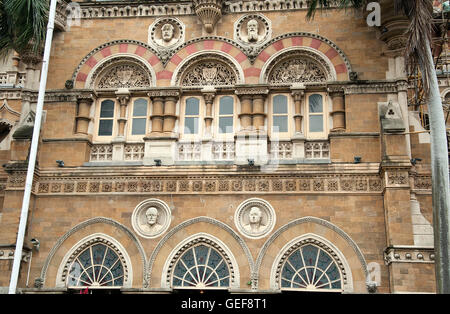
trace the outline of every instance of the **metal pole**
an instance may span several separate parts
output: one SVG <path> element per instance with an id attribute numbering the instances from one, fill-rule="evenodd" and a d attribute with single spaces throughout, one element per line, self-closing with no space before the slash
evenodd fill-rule
<path id="1" fill-rule="evenodd" d="M 433 217 L 435 260 L 436 282 L 437 294 L 450 294 L 450 212 L 449 168 L 448 155 L 448 151 L 444 116 L 437 78 L 435 73 L 433 64 L 422 64 L 421 67 L 427 67 L 432 74 L 430 80 L 430 91 L 428 97 L 428 107 L 430 123 L 431 139 L 431 159 L 432 181 L 432 197 Z M 429 60 L 432 60 L 431 49 L 427 49 Z M 430 43 L 427 41 L 423 43 L 426 47 L 431 47 Z"/>
<path id="2" fill-rule="evenodd" d="M 29 159 L 24 193 L 19 226 L 12 270 L 9 289 L 9 294 L 15 294 L 16 290 L 21 261 L 24 238 L 27 223 L 27 219 L 29 207 L 29 203 L 34 172 L 36 159 L 38 142 L 39 138 L 41 125 L 43 104 L 47 79 L 48 67 L 48 63 L 51 49 L 57 0 L 51 0 L 47 30 L 44 54 L 42 65 L 41 75 L 34 127 L 32 139 Z"/>

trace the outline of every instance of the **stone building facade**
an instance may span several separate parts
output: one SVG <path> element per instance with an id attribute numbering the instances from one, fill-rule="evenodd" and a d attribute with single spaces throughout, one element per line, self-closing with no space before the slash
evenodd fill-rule
<path id="1" fill-rule="evenodd" d="M 104 288 L 123 293 L 218 289 L 234 292 L 326 291 L 341 293 L 364 293 L 435 292 L 431 197 L 430 140 L 416 111 L 408 105 L 408 82 L 401 50 L 406 21 L 390 9 L 388 0 L 382 7 L 382 27 L 368 27 L 365 18 L 352 11 L 342 11 L 333 6 L 316 14 L 314 21 L 306 22 L 305 0 L 228 1 L 218 0 L 172 1 L 60 1 L 50 61 L 42 127 L 18 288 L 24 293 L 71 292 L 88 286 L 92 290 Z M 1 68 L 0 111 L 2 132 L 0 186 L 0 286 L 8 287 L 23 195 L 40 69 L 39 61 L 13 54 Z M 38 239 L 39 246 L 33 245 L 30 239 Z"/>

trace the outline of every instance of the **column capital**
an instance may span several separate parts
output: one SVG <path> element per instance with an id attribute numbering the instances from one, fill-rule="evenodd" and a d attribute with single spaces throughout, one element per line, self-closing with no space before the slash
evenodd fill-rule
<path id="1" fill-rule="evenodd" d="M 117 100 L 119 101 L 121 106 L 127 105 L 130 98 L 130 94 L 129 90 L 125 88 L 126 89 L 120 89 L 115 92 Z"/>

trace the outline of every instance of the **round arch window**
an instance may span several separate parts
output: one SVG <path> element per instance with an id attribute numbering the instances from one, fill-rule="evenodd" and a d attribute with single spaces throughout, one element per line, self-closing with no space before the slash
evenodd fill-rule
<path id="1" fill-rule="evenodd" d="M 76 256 L 70 266 L 67 278 L 68 286 L 85 287 L 100 287 L 123 286 L 125 273 L 123 263 L 114 249 L 103 243 L 97 243 L 88 247 Z"/>
<path id="2" fill-rule="evenodd" d="M 172 288 L 186 288 L 203 289 L 208 288 L 217 289 L 230 287 L 231 272 L 224 256 L 212 247 L 204 244 L 200 244 L 190 248 L 183 253 L 177 261 L 174 267 L 172 277 Z"/>
<path id="3" fill-rule="evenodd" d="M 281 271 L 280 285 L 281 289 L 310 290 L 342 291 L 342 276 L 338 266 L 335 260 L 330 254 L 320 247 L 312 244 L 307 244 L 296 249 L 287 257 L 282 266 Z"/>

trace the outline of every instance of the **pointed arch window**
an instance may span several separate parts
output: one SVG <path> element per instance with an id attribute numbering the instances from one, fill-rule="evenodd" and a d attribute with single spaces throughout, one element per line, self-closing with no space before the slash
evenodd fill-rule
<path id="1" fill-rule="evenodd" d="M 206 289 L 210 288 L 214 289 L 229 288 L 231 280 L 231 271 L 225 257 L 216 249 L 208 245 L 202 244 L 198 244 L 185 251 L 178 259 L 173 269 L 172 278 L 172 288 L 183 288 Z"/>
<path id="2" fill-rule="evenodd" d="M 99 242 L 91 245 L 81 250 L 73 259 L 69 267 L 69 271 L 67 277 L 67 285 L 70 287 L 106 287 L 123 286 L 126 273 L 126 268 L 123 261 L 115 249 L 106 243 Z"/>
<path id="3" fill-rule="evenodd" d="M 325 251 L 322 247 L 314 244 L 306 244 L 292 251 L 286 258 L 281 268 L 280 285 L 281 289 L 290 290 L 309 290 L 313 291 L 317 290 L 328 291 L 342 291 L 343 285 L 343 280 L 341 272 L 336 261 L 329 252 Z"/>

